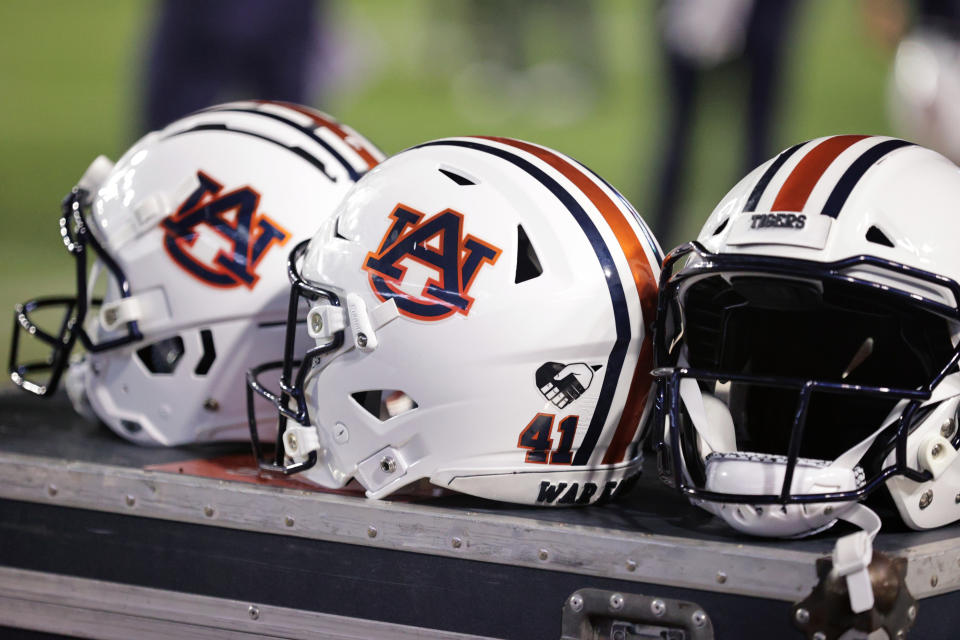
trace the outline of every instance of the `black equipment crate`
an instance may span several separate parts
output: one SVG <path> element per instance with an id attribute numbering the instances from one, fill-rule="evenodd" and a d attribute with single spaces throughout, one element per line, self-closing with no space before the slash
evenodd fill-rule
<path id="1" fill-rule="evenodd" d="M 792 604 L 806 598 L 817 583 L 816 560 L 827 556 L 843 527 L 802 541 L 759 540 L 738 535 L 712 516 L 689 505 L 659 483 L 652 464 L 632 491 L 613 504 L 583 508 L 547 509 L 506 505 L 454 494 L 372 502 L 355 491 L 321 492 L 293 480 L 275 481 L 259 477 L 243 444 L 149 450 L 124 442 L 105 428 L 77 418 L 63 395 L 46 402 L 9 389 L 0 393 L 0 638 L 32 638 L 55 634 L 103 638 L 556 638 L 563 637 L 644 638 L 799 638 Z M 886 524 L 874 548 L 907 560 L 906 584 L 918 602 L 909 638 L 957 638 L 960 620 L 960 525 L 919 533 Z M 675 623 L 687 631 L 664 631 Z"/>

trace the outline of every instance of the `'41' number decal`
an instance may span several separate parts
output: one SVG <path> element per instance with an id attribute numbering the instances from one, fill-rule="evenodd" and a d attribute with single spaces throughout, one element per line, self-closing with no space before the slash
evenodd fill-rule
<path id="1" fill-rule="evenodd" d="M 524 429 L 521 433 L 518 440 L 518 448 L 528 449 L 525 456 L 525 461 L 529 463 L 550 464 L 571 464 L 573 459 L 571 451 L 578 422 L 579 416 L 568 416 L 559 421 L 557 428 L 560 433 L 560 438 L 556 450 L 551 451 L 553 444 L 552 432 L 555 418 L 555 414 L 538 413 Z"/>

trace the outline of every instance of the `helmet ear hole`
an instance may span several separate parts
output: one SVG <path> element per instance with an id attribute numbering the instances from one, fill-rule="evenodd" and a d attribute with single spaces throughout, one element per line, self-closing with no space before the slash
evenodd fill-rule
<path id="1" fill-rule="evenodd" d="M 136 351 L 137 356 L 150 373 L 164 375 L 168 375 L 174 372 L 184 353 L 184 343 L 180 335 L 155 342 Z"/>
<path id="2" fill-rule="evenodd" d="M 420 406 L 409 395 L 402 391 L 385 389 L 387 390 L 374 390 L 351 393 L 351 398 L 362 408 L 378 420 L 385 421 L 413 410 Z"/>

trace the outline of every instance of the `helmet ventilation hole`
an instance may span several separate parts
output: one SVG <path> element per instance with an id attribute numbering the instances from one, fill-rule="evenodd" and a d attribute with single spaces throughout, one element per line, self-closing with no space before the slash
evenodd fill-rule
<path id="1" fill-rule="evenodd" d="M 352 399 L 371 415 L 381 421 L 385 421 L 416 409 L 419 405 L 405 392 L 397 390 L 372 390 L 357 392 L 350 395 Z"/>
<path id="2" fill-rule="evenodd" d="M 894 247 L 894 244 L 881 229 L 874 225 L 869 228 L 866 234 L 866 239 L 870 242 L 889 247 Z"/>
<path id="3" fill-rule="evenodd" d="M 723 231 L 726 227 L 730 219 L 731 218 L 727 217 L 720 223 L 714 231 L 712 235 L 716 236 Z"/>
<path id="4" fill-rule="evenodd" d="M 195 375 L 206 375 L 209 371 L 216 358 L 216 353 L 211 330 L 207 329 L 203 329 L 200 333 L 203 350 L 203 354 L 198 362 L 194 371 Z"/>
<path id="5" fill-rule="evenodd" d="M 541 275 L 543 270 L 538 257 L 529 239 L 522 226 L 518 225 L 517 262 L 515 280 L 517 284 L 533 279 Z"/>
<path id="6" fill-rule="evenodd" d="M 347 240 L 347 238 L 341 234 L 339 229 L 340 215 L 334 220 L 334 237 L 340 239 Z"/>
<path id="7" fill-rule="evenodd" d="M 468 186 L 477 184 L 477 181 L 468 177 L 457 171 L 455 171 L 450 168 L 438 168 L 438 171 L 460 186 Z"/>

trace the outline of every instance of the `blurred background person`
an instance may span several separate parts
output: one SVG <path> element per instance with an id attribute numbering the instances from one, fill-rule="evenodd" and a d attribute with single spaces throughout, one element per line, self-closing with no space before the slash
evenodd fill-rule
<path id="1" fill-rule="evenodd" d="M 790 48 L 796 0 L 757 1 L 751 0 L 665 0 L 660 11 L 661 28 L 659 42 L 664 59 L 669 103 L 664 105 L 666 124 L 660 146 L 661 164 L 657 172 L 658 180 L 650 217 L 653 230 L 666 248 L 680 242 L 682 229 L 678 216 L 679 195 L 685 187 L 684 177 L 690 153 L 695 111 L 698 106 L 713 109 L 720 93 L 701 91 L 703 75 L 715 74 L 721 65 L 732 63 L 747 79 L 740 103 L 743 125 L 743 148 L 739 153 L 731 150 L 730 163 L 721 168 L 732 176 L 744 174 L 767 159 L 773 153 L 771 135 L 781 88 L 784 82 L 783 65 L 784 55 Z M 726 81 L 740 88 L 745 85 L 739 76 L 723 75 Z"/>
<path id="2" fill-rule="evenodd" d="M 960 0 L 917 0 L 909 6 L 904 0 L 872 0 L 863 4 L 866 23 L 882 46 L 896 48 L 888 89 L 890 117 L 900 136 L 941 152 L 955 162 L 960 162 Z"/>
<path id="3" fill-rule="evenodd" d="M 157 13 L 148 55 L 144 107 L 145 131 L 155 130 L 190 112 L 218 103 L 249 98 L 280 100 L 302 103 L 315 96 L 310 91 L 319 79 L 308 75 L 315 52 L 319 46 L 324 3 L 318 0 L 284 0 L 278 3 L 259 0 L 162 0 L 156 8 Z"/>

